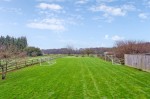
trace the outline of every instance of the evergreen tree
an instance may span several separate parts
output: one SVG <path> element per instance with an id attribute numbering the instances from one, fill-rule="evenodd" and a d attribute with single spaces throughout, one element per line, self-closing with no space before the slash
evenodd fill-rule
<path id="1" fill-rule="evenodd" d="M 21 37 L 17 38 L 11 37 L 7 35 L 6 37 L 2 36 L 0 38 L 0 46 L 6 46 L 4 47 L 9 48 L 10 46 L 14 46 L 18 49 L 16 50 L 22 50 L 26 48 L 28 46 L 26 37 Z"/>

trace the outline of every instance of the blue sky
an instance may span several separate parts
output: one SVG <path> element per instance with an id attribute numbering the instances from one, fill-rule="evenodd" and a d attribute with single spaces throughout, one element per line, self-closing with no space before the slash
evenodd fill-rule
<path id="1" fill-rule="evenodd" d="M 150 41 L 149 36 L 150 38 L 150 0 L 0 0 L 0 35 L 6 36 L 7 35 L 18 37 L 22 36 L 26 36 L 28 40 L 29 45 L 38 47 L 42 49 L 55 48 L 60 48 L 65 47 L 70 44 L 76 48 L 95 47 L 112 47 L 117 40 L 137 40 Z"/>

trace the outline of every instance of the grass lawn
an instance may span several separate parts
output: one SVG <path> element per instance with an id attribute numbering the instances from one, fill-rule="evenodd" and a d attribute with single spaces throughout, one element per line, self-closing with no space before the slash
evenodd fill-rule
<path id="1" fill-rule="evenodd" d="M 62 58 L 57 60 L 56 64 L 48 66 L 43 66 L 38 65 L 29 67 L 12 72 L 8 73 L 7 76 L 6 80 L 0 80 L 0 99 L 150 99 L 150 73 L 139 71 L 135 69 L 124 66 L 115 65 L 111 65 L 111 63 L 107 62 L 104 61 L 97 58 L 80 57 L 76 58 L 74 57 L 71 57 L 67 58 Z"/>

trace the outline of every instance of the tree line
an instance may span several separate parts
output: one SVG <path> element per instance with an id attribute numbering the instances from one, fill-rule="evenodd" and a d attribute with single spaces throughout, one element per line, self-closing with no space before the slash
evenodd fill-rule
<path id="1" fill-rule="evenodd" d="M 22 50 L 28 46 L 27 39 L 27 38 L 22 36 L 22 37 L 17 38 L 13 37 L 7 35 L 6 37 L 2 36 L 0 38 L 0 46 L 2 47 L 6 47 L 6 49 L 9 49 L 11 47 L 15 47 L 17 51 L 18 50 Z"/>
<path id="2" fill-rule="evenodd" d="M 21 58 L 19 57 L 34 56 L 38 56 L 42 55 L 42 53 L 40 49 L 35 47 L 29 47 L 28 45 L 27 38 L 23 36 L 22 37 L 18 37 L 18 38 L 13 37 L 6 35 L 8 36 L 1 36 L 0 39 L 0 59 L 2 59 L 15 58 L 13 57 L 17 58 L 15 57 Z"/>
<path id="3" fill-rule="evenodd" d="M 113 52 L 115 53 L 116 57 L 124 59 L 124 54 L 139 54 L 150 53 L 150 42 L 141 41 L 127 40 L 125 41 L 116 41 L 116 42 L 113 48 L 112 49 Z"/>
<path id="4" fill-rule="evenodd" d="M 17 38 L 13 37 L 7 35 L 6 37 L 2 36 L 0 38 L 0 68 L 2 71 L 2 79 L 5 79 L 7 71 L 8 66 L 7 64 L 12 61 L 15 61 L 26 60 L 27 56 L 38 56 L 42 55 L 42 53 L 40 49 L 35 47 L 29 47 L 27 42 L 27 38 L 25 37 L 21 37 Z"/>
<path id="5" fill-rule="evenodd" d="M 88 55 L 89 56 L 91 54 L 102 54 L 107 51 L 110 51 L 112 49 L 110 48 L 99 47 L 97 48 L 81 48 L 77 49 L 73 47 L 68 46 L 70 47 L 67 46 L 66 48 L 52 49 L 44 49 L 43 48 L 42 53 L 47 54 L 66 54 L 70 55 L 73 54 L 77 54 Z"/>

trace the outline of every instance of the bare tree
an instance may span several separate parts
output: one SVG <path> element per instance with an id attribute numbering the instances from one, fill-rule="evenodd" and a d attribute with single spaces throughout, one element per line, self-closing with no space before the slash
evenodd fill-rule
<path id="1" fill-rule="evenodd" d="M 16 60 L 18 58 L 27 56 L 26 55 L 26 53 L 22 51 L 18 51 L 16 47 L 12 45 L 8 46 L 0 45 L 0 66 L 2 70 L 2 79 L 5 79 L 7 71 L 7 67 L 9 63 L 10 62 Z"/>
<path id="2" fill-rule="evenodd" d="M 136 41 L 117 41 L 115 44 L 115 46 L 113 50 L 118 58 L 124 58 L 124 54 L 132 54 L 145 53 L 149 53 L 150 51 L 150 42 Z"/>
<path id="3" fill-rule="evenodd" d="M 10 57 L 14 56 L 12 55 L 12 51 L 10 50 L 11 49 L 5 46 L 1 45 L 0 50 L 0 62 L 1 60 L 0 64 L 1 62 L 0 66 L 1 64 L 2 74 L 2 79 L 5 79 L 6 74 L 7 70 L 7 65 L 9 61 Z M 4 64 L 5 62 L 5 66 Z"/>
<path id="4" fill-rule="evenodd" d="M 72 45 L 67 45 L 66 48 L 67 53 L 70 57 L 71 54 L 73 54 L 74 48 Z"/>
<path id="5" fill-rule="evenodd" d="M 87 48 L 84 50 L 87 55 L 89 56 L 90 54 L 94 54 L 93 53 L 92 49 L 88 48 Z"/>

